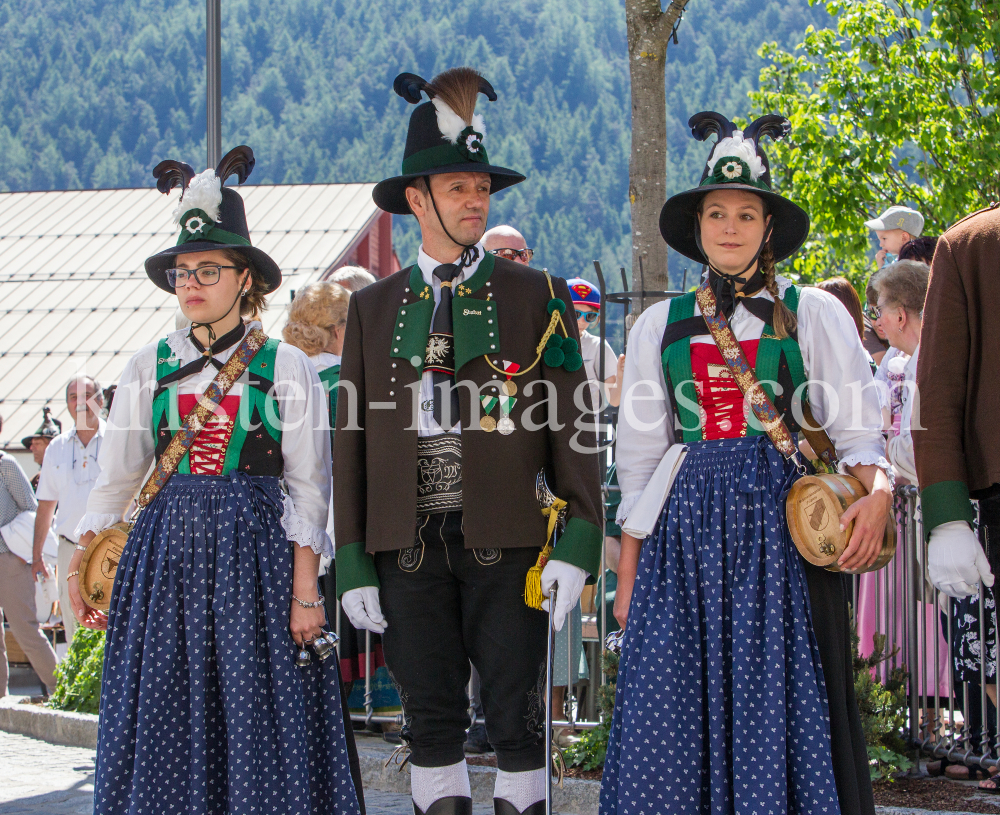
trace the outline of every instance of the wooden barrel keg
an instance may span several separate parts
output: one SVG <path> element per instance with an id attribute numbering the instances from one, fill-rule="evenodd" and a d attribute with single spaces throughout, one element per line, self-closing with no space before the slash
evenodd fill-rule
<path id="1" fill-rule="evenodd" d="M 79 588 L 83 602 L 91 608 L 106 612 L 110 606 L 112 590 L 116 573 L 131 525 L 121 521 L 96 535 L 87 547 L 80 564 Z"/>
<path id="2" fill-rule="evenodd" d="M 840 518 L 848 508 L 867 493 L 861 481 L 851 476 L 836 473 L 802 477 L 792 486 L 786 501 L 786 515 L 792 539 L 800 553 L 808 562 L 831 571 L 842 571 L 837 561 L 846 549 L 854 528 L 854 521 L 849 522 L 845 530 L 840 530 Z M 862 572 L 879 570 L 893 558 L 896 546 L 895 521 L 890 518 L 880 552 L 872 566 L 857 571 Z"/>

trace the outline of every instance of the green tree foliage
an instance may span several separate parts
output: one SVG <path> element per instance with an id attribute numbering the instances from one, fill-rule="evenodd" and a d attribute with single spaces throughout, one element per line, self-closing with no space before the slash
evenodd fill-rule
<path id="1" fill-rule="evenodd" d="M 595 277 L 590 261 L 600 259 L 615 291 L 620 288 L 618 267 L 631 265 L 628 178 L 630 104 L 624 9 L 620 0 L 483 0 L 479 3 L 382 0 L 224 0 L 223 5 L 223 147 L 246 142 L 259 157 L 252 183 L 376 181 L 399 170 L 410 107 L 390 91 L 393 77 L 404 69 L 428 76 L 456 64 L 480 67 L 501 94 L 496 105 L 482 100 L 491 157 L 526 174 L 529 181 L 496 196 L 490 222 L 515 224 L 537 250 L 536 263 L 565 276 Z M 152 185 L 151 166 L 164 157 L 177 157 L 200 169 L 205 159 L 204 3 L 200 0 L 78 0 L 72 3 L 44 3 L 40 0 L 0 0 L 0 190 Z M 690 3 L 668 62 L 668 194 L 698 180 L 705 145 L 693 146 L 685 124 L 689 115 L 708 107 L 741 116 L 762 64 L 755 50 L 768 37 L 790 48 L 808 25 L 826 17 L 802 0 L 732 0 L 724 6 L 699 0 Z M 418 240 L 412 218 L 395 218 L 396 247 L 404 264 L 414 257 Z"/>
<path id="2" fill-rule="evenodd" d="M 893 203 L 917 207 L 927 218 L 924 234 L 939 234 L 954 221 L 1000 197 L 1000 119 L 996 110 L 1000 85 L 994 50 L 1000 34 L 1000 2 L 989 0 L 833 0 L 825 5 L 836 27 L 809 28 L 802 42 L 791 53 L 771 42 L 760 50 L 770 64 L 760 74 L 760 91 L 750 95 L 759 111 L 782 110 L 794 124 L 791 139 L 773 148 L 779 186 L 808 210 L 813 223 L 811 240 L 795 262 L 796 270 L 806 282 L 846 271 L 859 284 L 873 269 L 870 259 L 871 237 L 862 222 Z"/>
<path id="3" fill-rule="evenodd" d="M 47 705 L 55 709 L 87 713 L 99 713 L 99 707 L 105 640 L 105 632 L 80 627 L 76 631 L 66 656 L 56 668 L 56 688 Z"/>

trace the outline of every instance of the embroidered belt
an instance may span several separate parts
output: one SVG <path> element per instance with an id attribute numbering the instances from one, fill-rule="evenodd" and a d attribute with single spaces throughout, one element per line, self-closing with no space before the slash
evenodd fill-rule
<path id="1" fill-rule="evenodd" d="M 455 434 L 441 434 L 429 437 L 418 438 L 418 452 L 417 459 L 418 469 L 417 512 L 422 515 L 438 513 L 462 509 L 462 490 L 461 437 Z"/>

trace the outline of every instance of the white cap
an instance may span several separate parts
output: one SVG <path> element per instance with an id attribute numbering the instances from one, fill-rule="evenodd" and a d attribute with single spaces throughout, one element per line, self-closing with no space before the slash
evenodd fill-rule
<path id="1" fill-rule="evenodd" d="M 901 229 L 915 238 L 920 236 L 924 223 L 924 217 L 914 209 L 902 206 L 895 205 L 890 207 L 877 218 L 865 222 L 865 226 L 872 230 L 879 231 L 887 231 L 895 229 Z"/>

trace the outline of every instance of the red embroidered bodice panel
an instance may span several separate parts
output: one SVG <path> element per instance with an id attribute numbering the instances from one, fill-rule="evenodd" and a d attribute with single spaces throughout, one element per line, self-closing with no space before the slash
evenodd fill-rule
<path id="1" fill-rule="evenodd" d="M 206 426 L 197 436 L 189 451 L 190 473 L 200 475 L 222 475 L 225 458 L 239 409 L 240 396 L 230 394 L 225 397 Z M 178 408 L 180 416 L 186 416 L 195 406 L 198 398 L 196 394 L 178 394 Z"/>
<path id="2" fill-rule="evenodd" d="M 724 361 L 720 351 L 714 343 L 690 343 L 692 370 L 698 397 L 704 438 L 708 440 L 727 438 L 738 438 L 746 435 L 747 423 L 744 413 L 744 401 L 742 393 Z M 759 340 L 739 343 L 750 365 L 755 366 Z"/>

